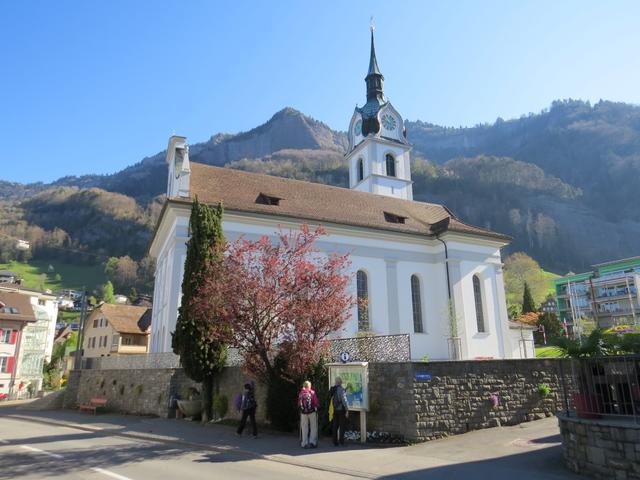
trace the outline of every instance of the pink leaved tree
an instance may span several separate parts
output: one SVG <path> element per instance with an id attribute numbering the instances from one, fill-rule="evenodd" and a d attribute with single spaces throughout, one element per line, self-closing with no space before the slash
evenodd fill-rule
<path id="1" fill-rule="evenodd" d="M 246 371 L 267 383 L 274 381 L 298 382 L 323 356 L 328 345 L 327 339 L 330 334 L 341 329 L 355 303 L 348 289 L 351 280 L 348 255 L 328 255 L 319 253 L 313 243 L 326 233 L 321 226 L 312 231 L 304 224 L 300 230 L 287 233 L 280 232 L 275 243 L 265 236 L 256 241 L 240 239 L 228 246 L 225 256 L 223 275 L 217 273 L 204 279 L 198 293 L 192 300 L 193 307 L 204 313 L 216 310 L 220 315 L 212 316 L 225 324 L 213 330 L 214 334 L 227 336 L 223 340 L 238 349 L 244 360 Z"/>

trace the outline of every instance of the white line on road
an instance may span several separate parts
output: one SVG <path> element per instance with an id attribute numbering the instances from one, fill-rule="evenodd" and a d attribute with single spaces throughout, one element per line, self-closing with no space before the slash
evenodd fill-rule
<path id="1" fill-rule="evenodd" d="M 23 449 L 42 454 L 55 458 L 60 459 L 64 458 L 62 457 L 64 456 L 54 453 L 48 452 L 44 450 L 29 446 L 23 445 L 19 446 Z"/>
<path id="2" fill-rule="evenodd" d="M 121 480 L 133 480 L 128 477 L 121 475 L 115 473 L 108 470 L 102 469 L 103 468 L 93 467 L 95 468 L 91 468 L 91 470 L 116 479 Z"/>

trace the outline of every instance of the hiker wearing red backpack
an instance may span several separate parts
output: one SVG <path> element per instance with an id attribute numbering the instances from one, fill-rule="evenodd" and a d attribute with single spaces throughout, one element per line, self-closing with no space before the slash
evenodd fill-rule
<path id="1" fill-rule="evenodd" d="M 301 446 L 304 448 L 316 448 L 318 441 L 318 434 L 317 411 L 319 407 L 319 403 L 315 392 L 311 387 L 311 382 L 305 381 L 302 389 L 298 395 L 298 407 L 300 412 Z"/>

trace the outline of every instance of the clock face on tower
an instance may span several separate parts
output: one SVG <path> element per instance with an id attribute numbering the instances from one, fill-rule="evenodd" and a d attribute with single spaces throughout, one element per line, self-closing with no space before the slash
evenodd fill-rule
<path id="1" fill-rule="evenodd" d="M 396 119 L 391 115 L 389 114 L 384 114 L 382 117 L 382 123 L 385 129 L 390 131 L 395 129 L 397 125 Z"/>
<path id="2" fill-rule="evenodd" d="M 354 128 L 354 133 L 357 137 L 358 136 L 362 134 L 362 120 L 358 120 L 355 125 Z"/>

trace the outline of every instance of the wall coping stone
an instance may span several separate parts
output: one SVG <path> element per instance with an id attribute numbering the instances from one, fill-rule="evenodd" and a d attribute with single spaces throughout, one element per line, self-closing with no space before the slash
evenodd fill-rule
<path id="1" fill-rule="evenodd" d="M 637 430 L 640 430 L 640 424 L 628 419 L 615 418 L 607 417 L 599 419 L 592 419 L 580 418 L 573 416 L 567 416 L 566 413 L 557 413 L 556 416 L 560 421 L 564 421 L 579 424 L 591 426 L 602 426 L 620 428 L 625 428 Z"/>

